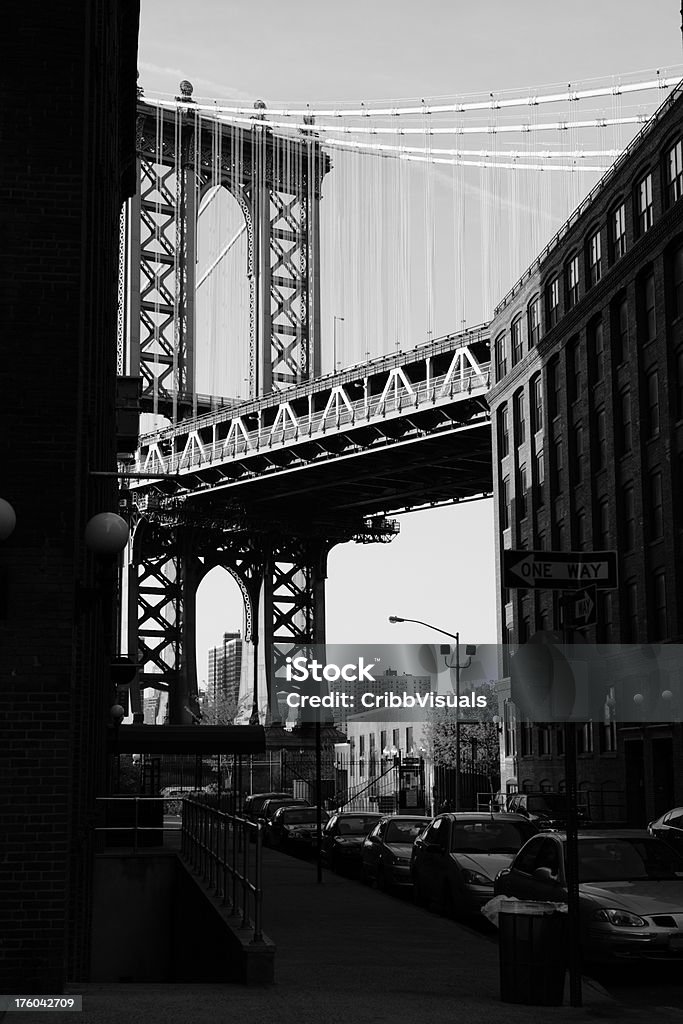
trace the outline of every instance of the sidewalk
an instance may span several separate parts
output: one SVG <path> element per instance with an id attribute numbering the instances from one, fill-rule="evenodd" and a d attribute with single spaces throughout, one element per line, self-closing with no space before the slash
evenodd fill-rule
<path id="1" fill-rule="evenodd" d="M 409 900 L 397 899 L 325 871 L 323 885 L 316 884 L 316 865 L 264 850 L 264 931 L 277 944 L 275 985 L 265 989 L 230 985 L 87 985 L 71 989 L 83 994 L 83 1014 L 51 1013 L 48 1020 L 104 1024 L 280 1024 L 464 1024 L 545 1024 L 549 1022 L 614 1020 L 650 1024 L 654 1007 L 630 1009 L 613 1001 L 598 985 L 584 985 L 584 1007 L 528 1007 L 499 1001 L 498 943 L 475 930 L 414 906 Z M 23 1024 L 45 1021 L 47 1017 L 30 1012 L 22 1013 Z M 678 1019 L 680 1014 L 656 1008 L 659 1020 Z"/>

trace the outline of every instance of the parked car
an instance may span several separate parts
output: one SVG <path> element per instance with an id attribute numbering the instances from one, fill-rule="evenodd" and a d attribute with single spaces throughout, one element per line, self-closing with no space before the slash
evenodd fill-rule
<path id="1" fill-rule="evenodd" d="M 300 806 L 309 807 L 310 805 L 307 800 L 295 798 L 291 796 L 285 797 L 271 798 L 265 801 L 260 809 L 257 813 L 256 820 L 264 822 L 266 830 L 276 811 L 283 806 Z"/>
<path id="2" fill-rule="evenodd" d="M 309 854 L 317 848 L 317 831 L 318 807 L 286 804 L 277 809 L 266 827 L 265 837 L 268 844 L 273 847 L 303 854 Z M 327 812 L 321 809 L 320 813 L 323 826 L 327 823 L 329 816 Z"/>
<path id="3" fill-rule="evenodd" d="M 216 786 L 206 786 L 199 790 L 189 787 L 165 787 L 161 789 L 159 794 L 164 800 L 164 813 L 170 815 L 180 815 L 182 811 L 182 802 L 184 798 L 193 798 L 202 800 L 216 793 Z"/>
<path id="4" fill-rule="evenodd" d="M 565 829 L 567 825 L 567 801 L 566 794 L 546 792 L 533 792 L 529 793 L 514 793 L 508 799 L 507 808 L 508 812 L 522 815 L 535 824 L 539 830 L 550 829 Z M 577 810 L 579 828 L 585 828 L 588 822 L 587 816 L 583 808 Z"/>
<path id="5" fill-rule="evenodd" d="M 410 866 L 413 845 L 417 837 L 430 823 L 432 819 L 428 817 L 410 816 L 390 816 L 382 818 L 365 839 L 361 848 L 361 879 L 365 882 L 375 882 L 379 890 L 385 890 L 397 886 L 412 885 Z"/>
<path id="6" fill-rule="evenodd" d="M 493 881 L 498 872 L 509 865 L 514 856 L 529 838 L 537 832 L 537 828 L 523 816 L 508 813 L 488 814 L 469 812 L 448 813 L 437 816 L 423 833 L 416 838 L 413 848 L 410 869 L 417 901 L 426 904 L 434 901 L 441 911 L 449 916 L 477 912 L 493 895 Z"/>
<path id="7" fill-rule="evenodd" d="M 321 852 L 324 863 L 336 872 L 356 872 L 360 870 L 362 845 L 367 835 L 381 819 L 382 814 L 373 812 L 342 812 L 335 812 L 327 823 L 323 834 Z"/>
<path id="8" fill-rule="evenodd" d="M 650 834 L 667 842 L 678 852 L 683 855 L 683 807 L 679 807 L 667 812 L 651 823 L 647 827 Z"/>
<path id="9" fill-rule="evenodd" d="M 263 806 L 268 799 L 285 799 L 292 798 L 292 794 L 287 792 L 264 792 L 249 795 L 245 798 L 243 809 L 243 815 L 251 820 L 256 821 Z"/>
<path id="10" fill-rule="evenodd" d="M 644 830 L 596 831 L 579 833 L 578 839 L 581 946 L 585 961 L 614 963 L 630 959 L 683 959 L 683 858 L 662 840 L 652 837 Z M 564 833 L 546 832 L 531 838 L 519 852 L 510 866 L 500 871 L 495 881 L 495 893 L 525 900 L 562 902 L 567 900 L 565 856 L 566 838 Z"/>

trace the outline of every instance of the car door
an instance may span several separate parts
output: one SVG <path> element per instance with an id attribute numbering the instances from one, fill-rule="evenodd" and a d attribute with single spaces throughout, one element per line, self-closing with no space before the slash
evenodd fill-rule
<path id="1" fill-rule="evenodd" d="M 566 900 L 567 894 L 564 882 L 564 877 L 561 848 L 559 842 L 552 838 L 544 838 L 539 844 L 529 886 L 529 898 L 542 901 L 559 902 Z"/>
<path id="2" fill-rule="evenodd" d="M 679 853 L 683 854 L 683 812 L 680 808 L 669 813 L 663 821 L 663 827 L 656 832 Z"/>
<path id="3" fill-rule="evenodd" d="M 548 840 L 539 836 L 529 840 L 516 856 L 509 868 L 500 873 L 495 888 L 496 893 L 516 897 L 520 899 L 534 899 L 535 884 L 533 875 L 542 844 Z"/>
<path id="4" fill-rule="evenodd" d="M 383 856 L 383 841 L 387 826 L 387 821 L 380 821 L 370 832 L 364 841 L 362 848 L 362 859 L 363 867 L 370 878 L 376 878 L 379 863 Z"/>
<path id="5" fill-rule="evenodd" d="M 448 857 L 449 843 L 449 819 L 445 817 L 437 817 L 424 834 L 421 846 L 418 873 L 419 884 L 423 895 L 431 897 L 440 896 L 442 892 L 446 861 Z"/>

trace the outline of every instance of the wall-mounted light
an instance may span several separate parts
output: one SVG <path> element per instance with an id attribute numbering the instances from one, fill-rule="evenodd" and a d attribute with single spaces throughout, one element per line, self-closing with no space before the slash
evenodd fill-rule
<path id="1" fill-rule="evenodd" d="M 0 541 L 4 541 L 10 536 L 14 529 L 16 524 L 16 514 L 11 504 L 4 499 L 0 499 Z"/>
<path id="2" fill-rule="evenodd" d="M 115 513 L 109 512 L 105 512 L 97 514 L 90 518 L 85 528 L 85 542 L 87 547 L 98 555 L 110 555 L 117 554 L 125 548 L 129 537 L 129 528 L 125 519 Z"/>
<path id="3" fill-rule="evenodd" d="M 113 726 L 117 729 L 121 724 L 125 715 L 125 709 L 119 704 L 114 704 L 110 709 L 110 719 Z"/>

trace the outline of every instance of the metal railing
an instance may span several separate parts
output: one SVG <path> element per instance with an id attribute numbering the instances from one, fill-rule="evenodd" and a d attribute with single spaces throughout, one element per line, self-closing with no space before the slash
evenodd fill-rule
<path id="1" fill-rule="evenodd" d="M 182 854 L 184 858 L 222 902 L 222 906 L 230 908 L 230 915 L 241 916 L 240 928 L 253 927 L 252 943 L 263 942 L 262 925 L 262 826 L 243 817 L 229 813 L 207 803 L 192 799 L 184 799 L 182 813 Z"/>
<path id="2" fill-rule="evenodd" d="M 164 797 L 117 795 L 118 796 L 97 797 L 96 801 L 100 808 L 104 810 L 104 824 L 98 824 L 94 830 L 104 841 L 104 846 L 131 847 L 136 853 L 140 846 L 162 846 L 164 832 L 180 832 L 180 826 L 164 824 Z M 130 842 L 122 842 L 122 836 L 128 837 L 130 833 Z"/>

